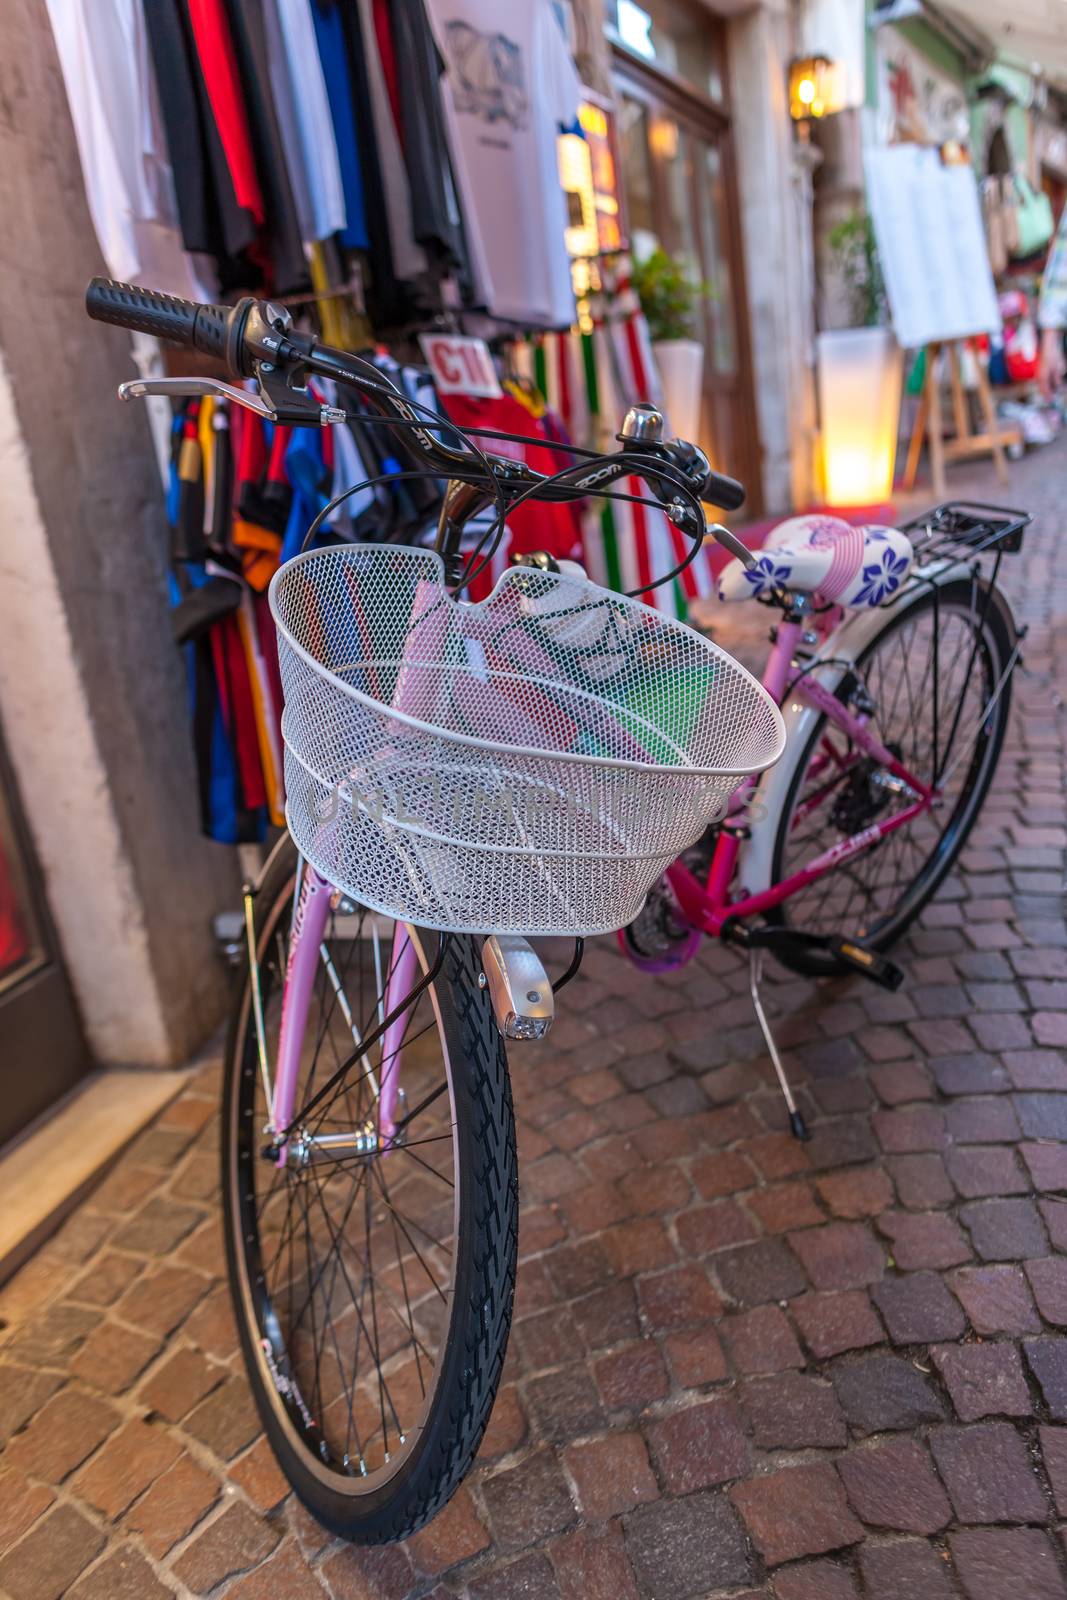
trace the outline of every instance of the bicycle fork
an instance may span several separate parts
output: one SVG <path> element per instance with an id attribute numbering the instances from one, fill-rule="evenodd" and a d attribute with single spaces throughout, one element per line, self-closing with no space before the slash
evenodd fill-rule
<path id="1" fill-rule="evenodd" d="M 338 891 L 309 864 L 301 860 L 294 898 L 282 1003 L 282 1016 L 272 1085 L 263 1011 L 254 909 L 254 890 L 245 885 L 244 906 L 250 977 L 250 997 L 257 1047 L 257 1060 L 269 1113 L 265 1134 L 273 1136 L 290 1127 L 295 1113 L 301 1053 L 314 986 L 321 963 L 334 994 L 334 1001 L 348 1029 L 378 1103 L 378 1128 L 312 1138 L 301 1133 L 295 1142 L 284 1138 L 277 1146 L 276 1163 L 285 1165 L 291 1141 L 302 1159 L 312 1159 L 319 1153 L 336 1158 L 338 1140 L 366 1152 L 386 1146 L 396 1135 L 396 1110 L 401 1097 L 399 1070 L 406 1019 L 402 1003 L 415 987 L 418 965 L 415 945 L 401 923 L 394 924 L 391 954 L 384 996 L 379 999 L 379 1022 L 384 1023 L 381 1082 L 362 1047 L 362 1038 L 323 934 Z M 381 965 L 378 936 L 375 931 L 375 962 L 381 995 Z"/>

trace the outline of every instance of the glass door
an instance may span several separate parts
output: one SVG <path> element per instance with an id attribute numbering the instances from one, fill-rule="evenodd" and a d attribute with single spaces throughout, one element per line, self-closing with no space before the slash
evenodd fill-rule
<path id="1" fill-rule="evenodd" d="M 695 94 L 618 46 L 615 51 L 616 87 L 619 103 L 620 162 L 626 202 L 628 232 L 634 258 L 642 259 L 658 246 L 688 262 L 695 278 L 706 285 L 696 335 L 704 345 L 702 444 L 717 468 L 743 480 L 749 489 L 745 515 L 759 511 L 761 464 L 752 381 L 739 228 L 728 115 L 724 108 Z"/>
<path id="2" fill-rule="evenodd" d="M 0 741 L 0 1042 L 0 1146 L 9 1140 L 77 1083 L 90 1064 L 76 1010 L 46 909 L 6 755 Z"/>

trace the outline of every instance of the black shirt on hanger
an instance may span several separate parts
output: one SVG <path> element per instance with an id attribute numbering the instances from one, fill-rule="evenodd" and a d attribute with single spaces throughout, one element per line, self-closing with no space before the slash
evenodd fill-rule
<path id="1" fill-rule="evenodd" d="M 227 0 L 227 7 L 267 219 L 267 246 L 274 273 L 273 290 L 282 295 L 301 291 L 309 285 L 309 275 L 271 87 L 262 0 Z"/>
<path id="2" fill-rule="evenodd" d="M 339 3 L 348 59 L 369 241 L 367 256 L 369 279 L 365 286 L 367 308 L 374 326 L 379 328 L 399 325 L 408 319 L 411 307 L 405 286 L 396 277 L 389 237 L 385 194 L 382 180 L 365 53 L 368 46 L 363 36 L 358 7 L 354 2 L 346 4 L 336 0 L 316 0 L 321 8 Z M 377 48 L 372 40 L 368 48 Z"/>
<path id="3" fill-rule="evenodd" d="M 249 282 L 253 275 L 241 257 L 255 239 L 255 223 L 250 213 L 238 205 L 197 56 L 185 0 L 148 0 L 143 11 L 170 161 L 174 175 L 180 231 L 185 250 L 216 257 L 222 286 Z"/>
<path id="4" fill-rule="evenodd" d="M 462 283 L 470 283 L 470 269 L 460 207 L 450 159 L 450 148 L 441 99 L 440 81 L 445 69 L 422 0 L 392 0 L 391 8 L 403 131 L 403 146 L 411 193 L 414 235 L 439 268 L 454 270 Z"/>

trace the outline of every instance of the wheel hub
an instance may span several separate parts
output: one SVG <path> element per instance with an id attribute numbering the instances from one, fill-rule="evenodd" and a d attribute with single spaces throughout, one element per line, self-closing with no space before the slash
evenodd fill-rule
<path id="1" fill-rule="evenodd" d="M 290 1157 L 296 1165 L 307 1166 L 314 1162 L 334 1162 L 347 1157 L 369 1157 L 380 1152 L 382 1144 L 376 1121 L 369 1118 L 358 1127 L 348 1131 L 312 1135 L 306 1128 L 289 1144 Z"/>
<path id="2" fill-rule="evenodd" d="M 830 813 L 832 823 L 843 835 L 850 836 L 861 831 L 868 826 L 886 809 L 894 795 L 903 792 L 903 787 L 872 757 L 863 757 L 850 771 L 844 785 L 836 797 Z M 891 744 L 886 747 L 898 761 L 901 754 L 899 745 Z"/>

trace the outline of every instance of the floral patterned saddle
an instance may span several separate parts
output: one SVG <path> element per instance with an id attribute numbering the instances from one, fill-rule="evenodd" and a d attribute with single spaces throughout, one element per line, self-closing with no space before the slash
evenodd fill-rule
<path id="1" fill-rule="evenodd" d="M 823 601 L 848 606 L 876 606 L 893 597 L 907 576 L 913 562 L 913 548 L 906 534 L 885 526 L 855 526 L 829 515 L 806 515 L 788 519 L 773 530 L 758 553 L 757 566 L 745 569 L 738 560 L 730 561 L 719 576 L 719 599 L 730 602 L 761 597 L 777 590 L 817 593 Z"/>

